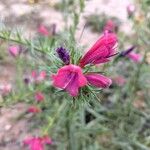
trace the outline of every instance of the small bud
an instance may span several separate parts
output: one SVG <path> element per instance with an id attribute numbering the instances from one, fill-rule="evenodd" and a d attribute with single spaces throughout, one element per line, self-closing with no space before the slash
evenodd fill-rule
<path id="1" fill-rule="evenodd" d="M 119 57 L 123 57 L 127 55 L 131 52 L 136 48 L 136 46 L 132 46 L 126 50 L 121 52 L 119 55 Z"/>
<path id="2" fill-rule="evenodd" d="M 56 51 L 60 59 L 67 65 L 70 63 L 70 57 L 68 52 L 65 48 L 61 47 L 59 47 L 59 49 L 58 47 Z"/>
<path id="3" fill-rule="evenodd" d="M 132 17 L 134 15 L 135 9 L 135 5 L 131 4 L 127 6 L 127 12 L 129 17 Z"/>
<path id="4" fill-rule="evenodd" d="M 52 24 L 51 29 L 51 33 L 54 37 L 56 34 L 56 24 Z"/>
<path id="5" fill-rule="evenodd" d="M 35 100 L 39 102 L 43 101 L 45 99 L 44 94 L 40 92 L 36 92 L 35 95 Z"/>
<path id="6" fill-rule="evenodd" d="M 21 52 L 21 48 L 17 45 L 12 45 L 14 46 L 10 46 L 8 50 L 11 56 L 15 57 L 19 56 Z"/>
<path id="7" fill-rule="evenodd" d="M 5 96 L 9 94 L 12 90 L 12 85 L 7 83 L 7 84 L 0 85 L 0 90 L 3 96 Z"/>
<path id="8" fill-rule="evenodd" d="M 49 34 L 49 31 L 48 30 L 44 25 L 40 25 L 38 29 L 38 31 L 41 35 L 46 36 L 50 35 Z"/>
<path id="9" fill-rule="evenodd" d="M 41 109 L 35 106 L 30 106 L 27 111 L 27 112 L 32 113 L 37 113 L 41 112 Z"/>
<path id="10" fill-rule="evenodd" d="M 26 77 L 24 79 L 24 83 L 28 85 L 30 82 L 30 78 Z"/>

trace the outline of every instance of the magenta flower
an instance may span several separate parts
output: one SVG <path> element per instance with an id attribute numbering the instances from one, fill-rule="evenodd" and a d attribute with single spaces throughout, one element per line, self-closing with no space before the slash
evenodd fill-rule
<path id="1" fill-rule="evenodd" d="M 27 112 L 32 113 L 37 113 L 41 112 L 41 109 L 39 107 L 35 106 L 30 106 L 27 111 Z"/>
<path id="2" fill-rule="evenodd" d="M 31 73 L 32 78 L 35 79 L 36 79 L 38 75 L 37 72 L 38 71 L 33 70 Z"/>
<path id="3" fill-rule="evenodd" d="M 8 50 L 10 54 L 14 57 L 15 57 L 19 56 L 21 52 L 21 48 L 17 45 L 12 45 L 14 46 L 10 46 Z"/>
<path id="4" fill-rule="evenodd" d="M 126 80 L 123 76 L 119 75 L 121 76 L 117 76 L 113 78 L 113 82 L 119 86 L 121 86 L 125 85 L 126 81 Z"/>
<path id="5" fill-rule="evenodd" d="M 43 93 L 41 92 L 36 92 L 35 95 L 35 100 L 39 102 L 43 101 L 45 98 Z"/>
<path id="6" fill-rule="evenodd" d="M 0 86 L 0 91 L 3 96 L 5 96 L 9 94 L 12 90 L 12 85 L 8 83 L 6 83 L 1 85 Z"/>
<path id="7" fill-rule="evenodd" d="M 29 145 L 30 149 L 31 150 L 44 150 L 44 145 L 47 144 L 52 144 L 52 139 L 51 138 L 47 136 L 42 136 L 44 137 L 34 137 L 28 138 L 23 141 L 24 145 Z"/>
<path id="8" fill-rule="evenodd" d="M 52 76 L 53 81 L 53 85 L 56 87 L 66 90 L 72 97 L 73 95 L 73 97 L 78 95 L 79 88 L 85 86 L 87 83 L 87 81 L 82 72 L 81 68 L 78 66 L 70 64 L 71 65 L 67 65 L 63 67 L 58 70 L 57 74 Z"/>
<path id="9" fill-rule="evenodd" d="M 49 32 L 47 28 L 43 25 L 40 25 L 38 29 L 38 31 L 41 35 L 45 36 L 49 36 Z"/>
<path id="10" fill-rule="evenodd" d="M 36 80 L 39 82 L 43 81 L 44 79 L 45 81 L 46 75 L 46 71 L 41 71 L 38 76 Z"/>
<path id="11" fill-rule="evenodd" d="M 111 79 L 105 76 L 99 74 L 89 73 L 85 75 L 86 79 L 87 79 L 88 83 L 96 87 L 101 88 L 107 88 L 111 85 L 112 81 Z"/>
<path id="12" fill-rule="evenodd" d="M 105 25 L 104 27 L 104 31 L 106 31 L 106 30 L 110 32 L 111 32 L 115 31 L 116 25 L 113 21 L 114 20 L 108 20 Z"/>
<path id="13" fill-rule="evenodd" d="M 127 12 L 129 17 L 133 16 L 133 15 L 135 11 L 135 5 L 131 4 L 127 6 Z"/>
<path id="14" fill-rule="evenodd" d="M 83 68 L 85 65 L 90 64 L 96 64 L 108 62 L 110 60 L 109 58 L 114 55 L 115 55 L 116 51 L 117 40 L 117 36 L 113 33 L 110 33 L 106 32 L 92 47 L 83 57 L 80 61 L 80 66 Z"/>
<path id="15" fill-rule="evenodd" d="M 43 81 L 44 79 L 45 81 L 46 76 L 46 72 L 44 71 L 42 71 L 38 73 L 37 71 L 33 70 L 31 74 L 33 80 L 37 83 L 39 83 Z"/>
<path id="16" fill-rule="evenodd" d="M 126 56 L 135 62 L 138 63 L 140 63 L 142 59 L 142 56 L 140 54 L 133 52 L 130 53 Z"/>

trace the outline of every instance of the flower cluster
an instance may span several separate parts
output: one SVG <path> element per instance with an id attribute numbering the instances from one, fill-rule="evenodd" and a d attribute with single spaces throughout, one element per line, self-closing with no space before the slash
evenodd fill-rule
<path id="1" fill-rule="evenodd" d="M 35 70 L 32 71 L 30 76 L 25 78 L 24 80 L 25 84 L 34 84 L 38 86 L 39 84 L 45 81 L 47 75 L 45 71 L 44 70 L 39 72 Z M 34 95 L 34 97 L 36 105 L 33 105 L 29 106 L 28 110 L 27 111 L 28 113 L 32 113 L 34 114 L 42 112 L 42 111 L 38 105 L 44 101 L 45 99 L 45 94 L 39 90 L 37 90 Z"/>
<path id="2" fill-rule="evenodd" d="M 64 66 L 58 70 L 57 74 L 52 75 L 53 85 L 58 88 L 65 90 L 73 97 L 78 96 L 79 90 L 79 88 L 83 87 L 89 84 L 90 85 L 100 88 L 106 88 L 110 86 L 112 82 L 109 78 L 105 76 L 98 73 L 90 72 L 83 72 L 84 68 L 86 68 L 87 65 L 94 65 L 102 63 L 105 63 L 111 60 L 109 59 L 116 54 L 117 42 L 117 36 L 113 33 L 105 32 L 103 36 L 97 41 L 79 61 L 79 63 L 78 65 L 70 64 L 70 58 L 65 50 L 66 49 L 61 48 L 57 49 L 57 51 L 61 60 L 67 65 Z"/>

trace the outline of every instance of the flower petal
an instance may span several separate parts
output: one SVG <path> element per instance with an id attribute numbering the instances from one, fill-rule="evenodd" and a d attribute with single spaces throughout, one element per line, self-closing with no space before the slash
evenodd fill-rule
<path id="1" fill-rule="evenodd" d="M 40 25 L 38 29 L 38 32 L 44 36 L 48 36 L 49 35 L 49 31 L 48 30 L 44 25 Z"/>
<path id="2" fill-rule="evenodd" d="M 102 88 L 106 88 L 110 86 L 112 82 L 111 79 L 105 76 L 98 74 L 86 74 L 85 76 L 87 80 L 89 83 L 90 84 L 97 87 Z"/>
<path id="3" fill-rule="evenodd" d="M 115 53 L 117 41 L 117 38 L 115 34 L 111 33 L 105 33 L 93 46 L 84 56 L 80 61 L 80 66 L 83 67 L 87 64 L 94 63 L 92 64 L 97 64 L 93 62 L 102 63 L 107 62 L 105 61 L 103 62 L 101 59 L 107 58 Z"/>
<path id="4" fill-rule="evenodd" d="M 69 82 L 70 80 L 70 72 L 66 71 L 62 71 L 58 72 L 56 75 L 52 75 L 53 83 L 54 86 L 60 88 L 65 89 L 65 88 Z"/>
<path id="5" fill-rule="evenodd" d="M 66 92 L 67 90 L 72 97 L 73 95 L 73 97 L 78 95 L 78 87 L 79 89 L 78 80 L 78 76 L 76 73 L 72 78 L 69 83 L 66 87 Z"/>
<path id="6" fill-rule="evenodd" d="M 42 138 L 40 137 L 30 137 L 32 138 L 28 138 L 23 141 L 23 142 L 25 145 L 29 145 L 30 149 L 31 150 L 44 150 L 44 143 L 42 142 Z"/>
<path id="7" fill-rule="evenodd" d="M 135 62 L 137 63 L 141 62 L 142 58 L 143 57 L 139 54 L 134 52 L 130 53 L 126 56 L 131 59 Z"/>
<path id="8" fill-rule="evenodd" d="M 81 87 L 85 86 L 87 83 L 87 81 L 82 72 L 81 68 L 79 66 L 73 65 L 67 65 L 59 69 L 57 74 L 52 76 L 53 81 L 53 85 L 56 87 L 63 89 L 64 89 L 72 96 L 77 96 L 78 94 L 78 89 Z"/>

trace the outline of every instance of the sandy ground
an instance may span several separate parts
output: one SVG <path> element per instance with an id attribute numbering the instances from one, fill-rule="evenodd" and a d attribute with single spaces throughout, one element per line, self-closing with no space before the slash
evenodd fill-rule
<path id="1" fill-rule="evenodd" d="M 52 8 L 52 4 L 57 1 L 55 0 L 39 0 L 39 4 L 29 4 L 28 0 L 0 0 L 0 20 L 8 25 L 16 28 L 17 26 L 21 28 L 26 31 L 27 34 L 31 34 L 31 35 L 35 33 L 39 24 L 44 24 L 48 26 L 49 26 L 54 23 L 57 25 L 57 31 L 61 30 L 64 25 L 62 15 L 58 12 Z M 87 0 L 85 6 L 86 6 L 81 18 L 80 23 L 78 27 L 77 38 L 79 38 L 85 24 L 85 22 L 84 17 L 95 12 L 102 13 L 100 12 L 105 12 L 107 15 L 114 16 L 118 17 L 121 21 L 123 30 L 127 32 L 129 31 L 129 23 L 127 20 L 126 6 L 131 3 L 132 0 Z M 93 43 L 96 39 L 100 35 L 91 33 L 87 28 L 84 32 L 81 42 L 83 44 Z"/>
<path id="2" fill-rule="evenodd" d="M 0 0 L 0 20 L 8 25 L 12 27 L 20 27 L 25 30 L 28 35 L 33 35 L 37 30 L 38 24 L 44 24 L 48 26 L 54 23 L 57 25 L 57 31 L 61 30 L 64 25 L 62 16 L 61 16 L 60 12 L 56 12 L 51 6 L 53 0 L 41 0 L 39 4 L 32 5 L 26 0 Z M 12 121 L 28 107 L 24 104 L 19 104 L 10 108 L 0 108 L 0 150 L 23 150 L 21 142 L 26 135 L 27 137 L 29 118 L 24 118 L 16 122 Z M 97 12 L 104 12 L 111 16 L 115 16 L 119 18 L 123 24 L 121 29 L 129 33 L 130 28 L 128 28 L 129 23 L 127 20 L 126 6 L 131 3 L 131 0 L 87 0 L 85 10 L 82 15 L 81 20 L 79 24 L 77 33 L 76 37 L 79 38 L 85 23 L 84 17 L 92 13 Z M 83 36 L 80 42 L 84 45 L 84 44 L 91 45 L 96 40 L 99 35 L 92 33 L 89 29 L 85 29 Z M 11 80 L 12 76 L 11 71 L 5 70 L 6 69 L 4 65 L 0 64 L 0 84 L 4 79 Z M 7 66 L 12 68 L 9 65 Z"/>

